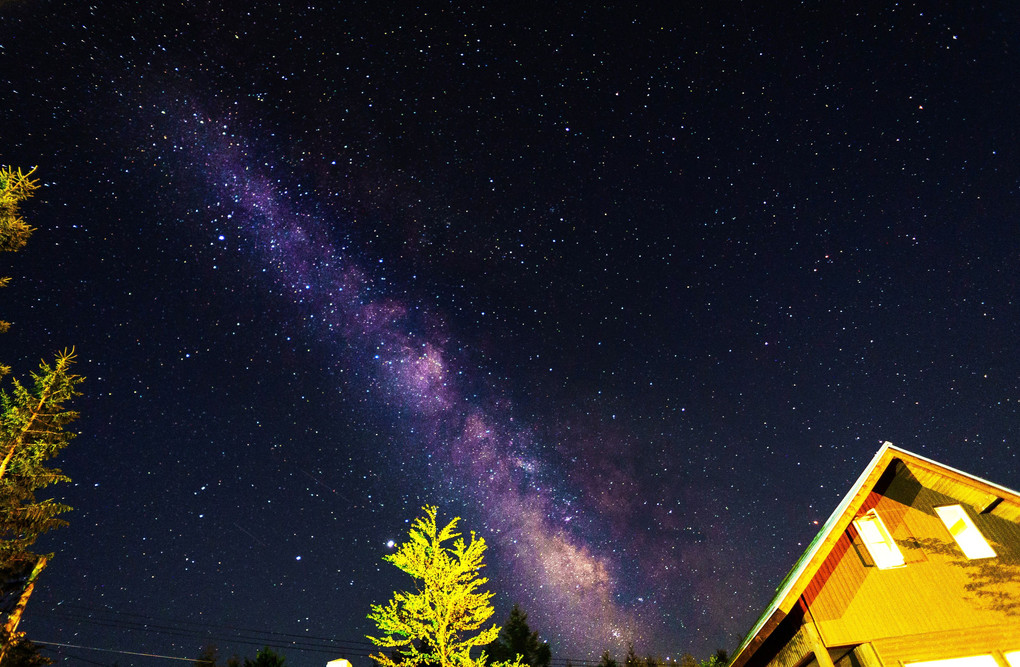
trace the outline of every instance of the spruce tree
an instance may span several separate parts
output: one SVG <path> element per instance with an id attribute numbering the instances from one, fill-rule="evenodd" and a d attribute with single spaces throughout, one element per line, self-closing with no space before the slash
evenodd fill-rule
<path id="1" fill-rule="evenodd" d="M 548 667 L 551 659 L 551 651 L 548 644 L 540 641 L 538 631 L 532 632 L 527 622 L 528 615 L 515 603 L 505 624 L 494 641 L 486 647 L 486 652 L 491 660 L 498 661 L 511 661 L 520 656 L 521 663 L 533 667 Z"/>
<path id="2" fill-rule="evenodd" d="M 485 540 L 472 532 L 467 543 L 456 530 L 458 517 L 442 528 L 437 523 L 437 507 L 425 506 L 424 515 L 413 522 L 408 541 L 400 545 L 394 553 L 383 558 L 416 579 L 416 590 L 412 592 L 396 592 L 387 605 L 372 605 L 368 618 L 374 622 L 384 637 L 367 637 L 380 648 L 398 650 L 397 660 L 380 651 L 370 656 L 378 665 L 385 667 L 486 667 L 487 657 L 483 650 L 477 659 L 470 655 L 471 649 L 489 644 L 500 632 L 496 626 L 482 629 L 494 610 L 489 602 L 493 594 L 482 588 L 487 580 L 478 573 L 484 565 Z M 505 667 L 521 667 L 517 662 L 505 663 Z"/>
<path id="3" fill-rule="evenodd" d="M 278 654 L 268 647 L 265 647 L 258 652 L 255 661 L 245 658 L 244 663 L 244 667 L 285 667 L 285 659 L 282 655 Z"/>
<path id="4" fill-rule="evenodd" d="M 38 537 L 49 530 L 67 524 L 58 516 L 71 508 L 52 499 L 37 499 L 36 492 L 56 482 L 70 481 L 60 470 L 48 466 L 47 462 L 67 445 L 75 435 L 66 429 L 78 414 L 66 408 L 66 403 L 79 394 L 76 388 L 84 379 L 72 372 L 75 356 L 73 349 L 58 353 L 52 365 L 44 360 L 26 383 L 11 379 L 9 391 L 0 388 L 0 582 L 4 598 L 0 636 L 0 664 L 14 646 L 21 644 L 22 635 L 16 629 L 37 580 L 52 554 L 36 554 L 31 549 Z M 0 250 L 11 252 L 21 250 L 34 230 L 20 216 L 20 204 L 32 194 L 39 184 L 30 177 L 34 170 L 27 173 L 7 167 L 0 169 Z M 11 367 L 0 364 L 0 376 L 8 376 Z M 10 323 L 0 320 L 0 331 L 9 330 Z M 8 285 L 10 278 L 0 278 L 0 287 Z"/>

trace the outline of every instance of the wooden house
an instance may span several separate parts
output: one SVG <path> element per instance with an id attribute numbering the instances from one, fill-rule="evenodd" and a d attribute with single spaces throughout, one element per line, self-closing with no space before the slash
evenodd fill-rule
<path id="1" fill-rule="evenodd" d="M 735 654 L 729 667 L 1020 667 L 1020 493 L 885 443 L 780 586 L 772 601 Z"/>

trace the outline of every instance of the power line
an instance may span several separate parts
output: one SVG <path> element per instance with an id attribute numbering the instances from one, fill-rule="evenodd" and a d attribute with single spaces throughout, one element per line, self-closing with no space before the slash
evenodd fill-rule
<path id="1" fill-rule="evenodd" d="M 287 632 L 204 621 L 194 621 L 148 615 L 136 612 L 128 612 L 100 607 L 93 607 L 76 603 L 65 603 L 59 606 L 74 609 L 80 609 L 86 612 L 93 612 L 115 616 L 126 616 L 169 624 L 174 629 L 185 631 L 207 633 L 209 628 L 219 628 L 247 634 L 262 635 L 272 635 L 282 637 L 293 637 L 307 643 L 309 639 L 330 644 L 359 645 L 371 649 L 375 648 L 373 644 L 364 639 L 337 639 L 333 637 Z M 141 621 L 117 620 L 115 622 L 145 624 Z M 191 625 L 198 626 L 198 630 L 180 626 Z M 59 608 L 53 612 L 59 613 Z"/>
<path id="2" fill-rule="evenodd" d="M 352 657 L 369 657 L 378 647 L 369 641 L 353 639 L 344 640 L 326 637 L 250 628 L 212 622 L 181 620 L 73 603 L 64 603 L 59 606 L 69 611 L 59 609 L 35 612 L 39 615 L 53 616 L 76 622 L 117 629 L 140 631 L 156 634 L 209 641 L 214 641 L 335 655 L 339 653 Z M 578 667 L 592 667 L 599 664 L 598 660 L 583 658 L 556 657 L 549 660 L 552 667 L 563 667 L 569 664 Z M 117 652 L 112 649 L 102 649 L 108 651 Z"/>
<path id="3" fill-rule="evenodd" d="M 40 615 L 55 617 L 102 627 L 146 632 L 207 641 L 218 641 L 284 648 L 321 653 L 345 653 L 365 658 L 373 648 L 369 642 L 336 640 L 330 638 L 242 628 L 217 624 L 205 624 L 198 622 L 173 620 L 126 612 L 68 604 L 68 607 L 80 607 L 90 612 L 86 615 L 72 611 L 67 612 L 59 610 L 36 612 Z M 228 629 L 229 633 L 210 631 L 209 626 Z M 196 624 L 198 628 L 182 627 Z M 91 612 L 99 612 L 98 617 Z M 135 618 L 121 618 L 126 616 Z"/>
<path id="4" fill-rule="evenodd" d="M 158 658 L 182 661 L 190 662 L 194 662 L 194 658 L 186 658 L 149 653 L 127 651 L 114 649 L 110 649 L 63 643 L 42 641 L 33 639 L 32 642 L 37 644 L 97 651 L 137 656 Z"/>
<path id="5" fill-rule="evenodd" d="M 335 656 L 339 654 L 355 657 L 368 657 L 368 650 L 358 652 L 335 645 L 321 644 L 314 644 L 306 642 L 289 641 L 270 638 L 242 637 L 196 633 L 192 631 L 179 631 L 104 621 L 71 616 L 64 617 L 96 626 L 125 630 L 139 630 L 154 634 L 202 640 L 208 642 L 213 641 L 261 647 L 266 646 L 273 648 Z"/>
<path id="6" fill-rule="evenodd" d="M 59 647 L 55 649 L 51 647 L 47 646 L 41 648 L 41 650 L 54 652 L 57 655 L 63 658 L 67 658 L 100 667 L 115 667 L 108 663 L 100 662 L 84 657 L 79 654 L 72 653 L 61 649 Z"/>

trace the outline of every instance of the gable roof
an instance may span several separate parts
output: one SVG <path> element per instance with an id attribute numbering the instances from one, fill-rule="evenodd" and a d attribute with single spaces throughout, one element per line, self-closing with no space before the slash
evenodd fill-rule
<path id="1" fill-rule="evenodd" d="M 775 596 L 736 651 L 729 667 L 742 667 L 793 608 L 837 542 L 859 511 L 866 498 L 889 467 L 899 460 L 925 485 L 945 492 L 976 508 L 979 512 L 988 510 L 1007 498 L 1011 501 L 1007 507 L 1002 507 L 1003 515 L 1013 520 L 1020 520 L 1020 493 L 897 447 L 885 442 L 829 518 L 825 522 L 804 553 L 779 585 Z"/>

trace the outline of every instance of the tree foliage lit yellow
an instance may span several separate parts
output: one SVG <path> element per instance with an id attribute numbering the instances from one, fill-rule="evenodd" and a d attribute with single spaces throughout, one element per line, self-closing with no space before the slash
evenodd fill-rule
<path id="1" fill-rule="evenodd" d="M 0 250 L 15 251 L 24 246 L 34 229 L 23 220 L 19 210 L 21 202 L 30 197 L 38 187 L 38 181 L 31 178 L 35 168 L 26 173 L 19 168 L 15 169 L 11 167 L 0 167 Z"/>
<path id="2" fill-rule="evenodd" d="M 0 251 L 17 251 L 23 247 L 34 230 L 20 215 L 20 204 L 31 196 L 38 187 L 38 182 L 31 178 L 34 168 L 25 174 L 20 168 L 0 167 Z M 5 332 L 11 327 L 9 322 L 0 320 L 0 332 Z M 0 287 L 8 286 L 11 277 L 0 277 Z M 0 373 L 6 374 L 10 369 L 5 366 L 0 366 Z"/>
<path id="3" fill-rule="evenodd" d="M 58 353 L 54 363 L 41 362 L 38 371 L 30 374 L 30 381 L 23 383 L 14 378 L 10 380 L 11 392 L 0 387 L 0 588 L 8 602 L 0 612 L 0 664 L 20 651 L 31 650 L 31 645 L 17 629 L 38 577 L 53 554 L 34 554 L 32 548 L 39 535 L 66 524 L 59 516 L 71 508 L 50 498 L 37 498 L 37 492 L 53 483 L 70 481 L 60 470 L 47 465 L 48 461 L 64 449 L 75 435 L 67 427 L 78 415 L 65 405 L 78 394 L 77 387 L 83 379 L 72 372 L 75 356 L 73 349 Z M 0 252 L 16 252 L 24 246 L 34 230 L 20 215 L 20 205 L 34 193 L 39 184 L 31 178 L 34 169 L 26 172 L 3 166 L 0 170 Z M 0 363 L 0 378 L 10 373 L 11 368 Z M 10 323 L 0 320 L 0 332 L 9 330 Z M 0 287 L 6 286 L 10 278 L 0 278 Z"/>
<path id="4" fill-rule="evenodd" d="M 488 580 L 479 575 L 486 546 L 484 539 L 472 532 L 467 543 L 456 529 L 460 517 L 455 518 L 442 529 L 437 524 L 437 507 L 425 506 L 425 516 L 415 519 L 409 534 L 409 539 L 384 559 L 413 577 L 417 586 L 416 592 L 395 592 L 387 605 L 372 605 L 368 616 L 385 636 L 368 638 L 379 647 L 396 650 L 390 655 L 380 652 L 371 656 L 381 667 L 415 667 L 428 665 L 442 667 L 486 667 L 487 657 L 483 651 L 476 659 L 470 656 L 470 649 L 486 645 L 495 639 L 499 631 L 497 626 L 481 629 L 494 612 L 490 602 L 493 594 L 482 588 Z M 493 667 L 520 667 L 519 661 L 494 663 Z"/>

